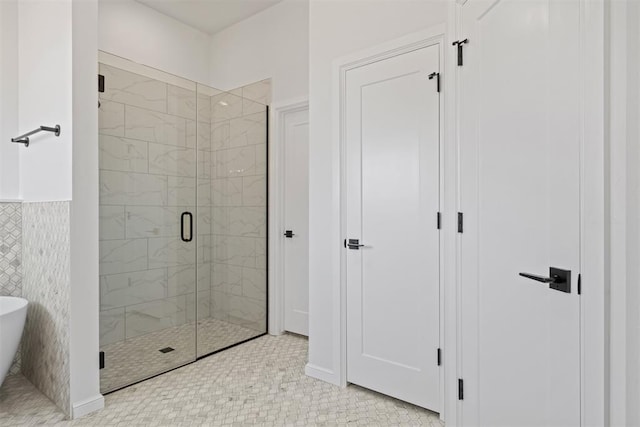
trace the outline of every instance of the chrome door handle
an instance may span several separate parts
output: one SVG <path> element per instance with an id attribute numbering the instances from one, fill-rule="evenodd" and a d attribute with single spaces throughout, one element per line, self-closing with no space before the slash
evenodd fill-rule
<path id="1" fill-rule="evenodd" d="M 345 239 L 344 244 L 345 248 L 351 249 L 354 250 L 358 250 L 362 247 L 363 247 L 367 246 L 359 243 L 359 239 Z"/>
<path id="2" fill-rule="evenodd" d="M 549 270 L 549 276 L 541 276 L 528 273 L 519 273 L 520 276 L 540 282 L 549 284 L 549 288 L 567 293 L 571 293 L 571 271 L 550 267 Z"/>

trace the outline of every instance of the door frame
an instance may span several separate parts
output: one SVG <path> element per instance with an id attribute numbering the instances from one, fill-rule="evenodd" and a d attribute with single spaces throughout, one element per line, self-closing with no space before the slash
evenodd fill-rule
<path id="1" fill-rule="evenodd" d="M 445 348 L 445 301 L 443 281 L 445 265 L 444 225 L 448 222 L 444 219 L 447 215 L 445 211 L 445 181 L 444 177 L 445 123 L 446 112 L 445 107 L 447 56 L 445 48 L 446 34 L 445 23 L 378 45 L 335 60 L 333 64 L 333 79 L 332 90 L 334 102 L 333 111 L 335 120 L 334 135 L 339 144 L 340 170 L 340 233 L 341 239 L 346 237 L 346 171 L 347 167 L 346 160 L 346 73 L 350 70 L 419 49 L 435 45 L 439 47 L 440 57 L 441 88 L 440 97 L 440 123 L 439 160 L 440 170 L 439 197 L 440 211 L 443 217 L 443 227 L 440 233 L 440 278 L 439 282 L 440 294 L 440 347 L 444 355 L 442 368 L 440 372 L 440 416 L 444 421 L 445 405 L 445 372 L 446 362 L 454 353 L 448 354 Z M 338 375 L 339 384 L 343 387 L 347 387 L 347 308 L 346 289 L 347 285 L 346 268 L 346 252 L 341 249 L 339 269 L 339 293 L 334 294 L 334 307 L 340 307 L 334 322 L 335 336 L 340 337 L 333 357 L 337 357 L 339 370 Z M 317 371 L 313 375 L 320 378 L 328 377 L 330 373 L 322 373 L 318 368 L 307 366 Z"/>
<path id="2" fill-rule="evenodd" d="M 285 156 L 285 127 L 286 117 L 290 114 L 310 109 L 308 97 L 301 97 L 280 102 L 270 105 L 272 125 L 270 139 L 269 168 L 271 172 L 269 176 L 269 184 L 270 204 L 268 208 L 269 216 L 269 228 L 272 232 L 268 245 L 270 255 L 268 269 L 269 296 L 268 305 L 269 310 L 268 333 L 272 335 L 280 335 L 284 333 L 284 317 L 285 313 L 284 296 L 285 292 L 284 283 L 284 243 L 280 233 L 286 227 L 284 222 L 285 184 L 284 174 Z"/>
<path id="3" fill-rule="evenodd" d="M 607 341 L 609 336 L 609 309 L 608 284 L 605 278 L 605 266 L 609 244 L 606 230 L 605 169 L 608 147 L 605 137 L 605 23 L 606 13 L 604 1 L 578 0 L 580 7 L 580 67 L 582 71 L 579 77 L 581 82 L 580 95 L 581 116 L 580 127 L 580 268 L 582 276 L 582 290 L 580 304 L 581 400 L 581 425 L 608 425 L 610 403 L 608 397 L 609 354 Z M 455 33 L 459 39 L 466 38 L 461 29 L 462 6 L 469 0 L 456 0 L 454 17 L 449 13 L 449 19 L 455 22 Z M 457 308 L 462 311 L 460 293 L 460 268 L 458 264 L 456 274 Z M 461 420 L 463 401 L 457 401 L 456 420 Z M 456 131 L 455 143 L 458 157 L 460 153 L 460 137 Z M 459 378 L 478 373 L 461 372 L 461 364 L 457 368 Z M 460 357 L 462 352 L 459 328 L 456 324 Z M 462 234 L 456 237 L 458 248 Z M 459 80 L 459 73 L 455 72 L 455 81 Z M 458 256 L 455 263 L 461 263 Z M 457 91 L 458 84 L 452 90 Z M 456 130 L 458 118 L 456 113 Z M 459 192 L 456 197 L 459 203 Z"/>

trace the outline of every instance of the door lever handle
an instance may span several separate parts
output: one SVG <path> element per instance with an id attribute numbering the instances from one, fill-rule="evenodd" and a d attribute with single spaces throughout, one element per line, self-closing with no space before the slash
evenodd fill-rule
<path id="1" fill-rule="evenodd" d="M 553 277 L 548 277 L 535 275 L 528 273 L 524 273 L 522 272 L 518 274 L 523 277 L 544 283 L 563 283 L 566 281 L 557 275 L 553 275 Z"/>
<path id="2" fill-rule="evenodd" d="M 345 240 L 344 244 L 346 248 L 354 250 L 359 250 L 359 248 L 364 247 L 369 247 L 363 244 L 360 244 L 359 239 L 345 239 Z"/>
<path id="3" fill-rule="evenodd" d="M 549 288 L 567 293 L 571 293 L 571 270 L 565 270 L 553 267 L 549 267 L 549 276 L 541 276 L 522 272 L 518 274 L 521 276 L 536 281 L 549 284 Z"/>

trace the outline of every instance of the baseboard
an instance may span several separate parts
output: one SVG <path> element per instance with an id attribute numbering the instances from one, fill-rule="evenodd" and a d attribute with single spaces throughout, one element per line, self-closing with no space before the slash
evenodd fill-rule
<path id="1" fill-rule="evenodd" d="M 100 410 L 104 408 L 104 397 L 100 394 L 82 401 L 72 403 L 72 410 L 71 419 L 76 419 Z"/>
<path id="2" fill-rule="evenodd" d="M 341 387 L 340 379 L 334 371 L 308 363 L 307 363 L 305 367 L 305 374 L 310 377 L 330 383 Z"/>

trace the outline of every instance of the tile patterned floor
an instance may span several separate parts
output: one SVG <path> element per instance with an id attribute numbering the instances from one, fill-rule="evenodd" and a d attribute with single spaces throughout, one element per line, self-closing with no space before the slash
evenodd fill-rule
<path id="1" fill-rule="evenodd" d="M 108 392 L 123 386 L 188 363 L 195 359 L 196 351 L 195 323 L 189 323 L 176 327 L 170 328 L 104 346 L 100 349 L 105 352 L 105 368 L 100 371 L 102 392 Z M 207 318 L 198 321 L 198 331 L 197 356 L 205 355 L 261 334 L 261 332 L 223 321 L 211 318 Z M 175 350 L 164 354 L 158 350 L 169 346 Z"/>
<path id="2" fill-rule="evenodd" d="M 48 425 L 109 426 L 236 426 L 253 425 L 276 426 L 345 425 L 368 426 L 443 426 L 436 414 L 403 402 L 354 386 L 343 389 L 305 376 L 304 367 L 307 357 L 307 339 L 292 335 L 265 336 L 165 374 L 106 396 L 106 406 L 104 410 L 74 421 L 64 421 L 62 415 L 21 376 L 13 376 L 0 390 L 0 426 Z"/>

